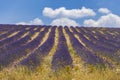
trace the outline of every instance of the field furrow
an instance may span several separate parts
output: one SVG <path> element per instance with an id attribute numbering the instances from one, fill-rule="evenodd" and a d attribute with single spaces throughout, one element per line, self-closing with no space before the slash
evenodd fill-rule
<path id="1" fill-rule="evenodd" d="M 14 68 L 23 66 L 24 67 L 34 70 L 40 70 L 45 67 L 49 69 L 47 70 L 53 71 L 57 70 L 66 69 L 65 68 L 73 70 L 78 69 L 81 71 L 87 70 L 87 69 L 92 67 L 97 68 L 102 68 L 100 67 L 106 68 L 106 67 L 114 69 L 118 68 L 120 65 L 120 29 L 118 28 L 105 28 L 99 27 L 101 28 L 89 27 L 70 27 L 64 26 L 66 27 L 59 26 L 33 25 L 0 25 L 0 70 Z"/>

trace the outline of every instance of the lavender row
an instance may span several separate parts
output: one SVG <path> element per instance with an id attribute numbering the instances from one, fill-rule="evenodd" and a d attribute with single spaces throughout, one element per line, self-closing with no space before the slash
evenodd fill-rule
<path id="1" fill-rule="evenodd" d="M 85 30 L 89 30 L 90 32 L 95 31 L 96 33 L 94 34 L 98 34 L 104 37 L 106 37 L 111 40 L 113 40 L 117 41 L 118 40 L 114 40 L 117 38 L 117 39 L 120 39 L 118 38 L 117 37 L 119 35 L 117 34 L 115 39 L 113 38 L 114 36 L 109 33 L 108 32 L 108 31 L 112 33 L 115 32 L 116 32 L 120 33 L 119 29 L 120 31 L 119 27 L 117 30 L 117 28 L 113 29 L 115 28 L 95 28 L 89 27 L 91 28 L 86 28 L 82 27 L 82 28 L 77 27 L 77 29 L 82 30 L 82 29 Z M 102 34 L 98 31 L 101 31 L 105 34 Z"/>
<path id="2" fill-rule="evenodd" d="M 70 40 L 73 47 L 76 52 L 85 63 L 85 64 L 96 65 L 104 65 L 104 63 L 105 61 L 97 56 L 97 55 L 94 54 L 96 53 L 93 53 L 86 48 L 77 40 L 72 32 L 71 33 L 67 27 L 65 29 L 67 34 L 69 35 Z"/>
<path id="3" fill-rule="evenodd" d="M 100 43 L 105 44 L 109 46 L 112 46 L 115 51 L 116 48 L 116 50 L 120 48 L 120 42 L 116 42 L 116 39 L 112 40 L 104 38 L 107 37 L 102 35 L 102 34 L 96 32 L 95 34 L 89 32 L 92 32 L 88 30 L 87 29 L 88 34 L 90 34 L 98 37 L 99 38 L 95 41 L 102 42 Z"/>
<path id="4" fill-rule="evenodd" d="M 12 50 L 21 46 L 25 44 L 30 40 L 31 40 L 31 38 L 36 32 L 37 31 L 39 30 L 40 32 L 40 28 L 35 31 L 34 32 L 32 27 L 29 31 L 29 34 L 22 38 L 20 38 L 20 39 L 10 43 L 10 44 L 7 45 L 0 48 L 0 54 L 2 54 L 8 51 L 10 52 Z M 26 30 L 26 32 L 27 32 L 27 31 Z"/>
<path id="5" fill-rule="evenodd" d="M 83 35 L 80 31 L 80 33 L 78 32 L 73 28 L 72 27 L 73 32 L 76 32 L 81 40 L 86 44 L 89 46 L 91 46 L 94 50 L 94 48 L 100 51 L 101 52 L 102 51 L 106 53 L 114 53 L 114 50 L 107 48 L 106 48 L 103 46 L 96 44 L 95 44 L 91 41 L 90 41 L 83 36 L 84 34 Z"/>
<path id="6" fill-rule="evenodd" d="M 57 49 L 53 56 L 52 63 L 51 62 L 52 66 L 53 67 L 51 68 L 56 70 L 62 68 L 66 66 L 72 66 L 72 62 L 73 62 L 69 52 L 68 49 L 66 42 L 66 40 L 62 30 L 62 27 L 59 27 L 58 29 L 59 37 Z"/>
<path id="7" fill-rule="evenodd" d="M 26 55 L 35 49 L 40 43 L 45 34 L 48 30 L 48 28 L 45 29 L 45 30 L 41 32 L 39 36 L 27 44 L 24 45 L 14 49 L 10 51 L 6 51 L 8 52 L 2 54 L 0 57 L 0 65 L 3 67 L 5 67 L 11 64 L 16 60 Z"/>
<path id="8" fill-rule="evenodd" d="M 96 39 L 92 33 L 92 36 L 89 30 L 88 32 L 85 28 L 86 32 L 84 30 L 80 30 L 80 32 L 82 35 L 84 31 L 84 35 L 86 35 L 91 39 L 89 41 L 104 48 L 111 49 L 109 50 L 117 51 L 118 48 L 117 47 L 113 45 L 108 42 L 110 40 L 107 40 L 107 43 L 98 39 Z M 99 37 L 99 36 L 98 35 L 98 37 Z"/>
<path id="9" fill-rule="evenodd" d="M 56 27 L 52 27 L 51 30 L 51 32 L 50 32 L 47 40 L 36 50 L 30 55 L 25 59 L 20 62 L 19 64 L 22 65 L 26 66 L 30 68 L 34 68 L 34 69 L 39 66 L 40 66 L 40 65 L 43 60 L 44 56 L 48 55 L 48 54 L 52 48 L 54 44 L 55 40 L 54 42 L 55 35 L 55 31 Z"/>
<path id="10" fill-rule="evenodd" d="M 5 39 L 1 41 L 0 42 L 0 47 L 4 46 L 17 40 L 25 34 L 28 30 L 23 29 L 23 30 L 19 32 L 15 35 Z"/>
<path id="11" fill-rule="evenodd" d="M 103 55 L 108 57 L 113 60 L 118 62 L 119 64 L 118 60 L 120 60 L 120 58 L 118 54 L 114 53 L 114 50 L 113 50 L 106 48 L 102 47 L 99 45 L 97 45 L 93 43 L 88 40 L 80 33 L 78 33 L 79 37 L 82 41 L 84 43 L 89 47 L 95 51 L 95 52 L 100 53 Z"/>
<path id="12" fill-rule="evenodd" d="M 14 29 L 13 29 L 2 35 L 0 35 L 0 40 L 2 40 L 2 39 L 7 37 L 15 32 L 23 30 L 25 28 L 16 28 Z"/>
<path id="13" fill-rule="evenodd" d="M 98 34 L 100 36 L 105 37 L 103 38 L 107 37 L 109 41 L 110 40 L 116 42 L 118 41 L 114 39 L 112 35 L 107 32 L 107 31 L 111 31 L 111 29 L 107 28 L 104 32 L 104 34 L 102 34 L 98 31 L 102 31 L 101 29 L 99 30 L 99 27 L 96 31 L 95 29 L 97 35 Z M 85 28 L 91 32 L 92 29 Z M 113 31 L 110 33 L 115 32 L 117 31 Z"/>

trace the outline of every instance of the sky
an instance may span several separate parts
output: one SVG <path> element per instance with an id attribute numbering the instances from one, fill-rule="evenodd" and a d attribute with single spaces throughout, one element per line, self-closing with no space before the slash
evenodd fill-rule
<path id="1" fill-rule="evenodd" d="M 120 27 L 120 0 L 0 0 L 0 24 L 14 24 L 33 25 L 61 25 L 66 26 L 64 25 L 71 26 L 77 26 L 96 27 Z"/>

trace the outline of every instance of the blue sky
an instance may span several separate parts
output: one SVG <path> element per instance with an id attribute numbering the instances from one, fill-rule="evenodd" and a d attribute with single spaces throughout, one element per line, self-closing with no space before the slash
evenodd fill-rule
<path id="1" fill-rule="evenodd" d="M 32 24 L 36 24 L 35 20 L 36 21 L 39 23 L 48 25 L 51 24 L 55 25 L 60 24 L 60 23 L 64 25 L 64 24 L 72 25 L 73 22 L 73 27 L 76 23 L 80 26 L 82 25 L 89 26 L 87 25 L 94 26 L 109 26 L 113 27 L 117 26 L 117 27 L 119 26 L 120 18 L 120 0 L 0 0 L 0 24 L 14 24 L 23 22 L 27 24 L 31 23 Z M 78 11 L 78 14 L 84 6 L 86 10 L 89 9 L 94 11 L 95 15 L 86 15 L 83 17 L 72 18 L 69 16 L 66 17 L 66 11 L 68 11 L 73 10 Z M 54 11 L 54 15 L 56 13 L 55 9 L 58 9 L 59 14 L 55 15 L 57 17 L 51 18 L 50 14 L 51 16 L 51 11 L 44 11 L 47 13 L 43 13 L 44 9 L 47 8 L 46 10 L 52 9 Z M 108 19 L 112 19 L 115 21 L 111 23 L 111 21 L 109 20 Z M 100 8 L 103 8 L 104 10 L 100 11 Z M 106 11 L 105 13 L 105 9 L 109 10 L 107 13 Z M 104 23 L 101 21 L 103 20 L 104 22 L 106 21 L 108 23 L 106 23 Z M 71 15 L 74 17 L 76 15 Z M 102 22 L 104 25 L 99 25 L 102 24 Z M 65 8 L 61 10 L 61 8 Z M 79 14 L 77 15 L 81 15 L 83 14 Z M 72 21 L 71 24 L 70 23 L 70 21 Z M 112 23 L 109 25 L 107 24 Z M 74 11 L 72 13 L 74 14 Z M 88 13 L 91 14 L 91 13 L 92 12 Z M 104 19 L 101 19 L 103 17 Z M 62 15 L 61 13 L 62 11 Z M 69 13 L 68 15 L 70 15 Z M 84 13 L 84 10 L 83 11 Z M 62 17 L 59 17 L 60 16 Z M 114 24 L 115 23 L 117 24 Z M 90 25 L 91 24 L 93 25 Z"/>

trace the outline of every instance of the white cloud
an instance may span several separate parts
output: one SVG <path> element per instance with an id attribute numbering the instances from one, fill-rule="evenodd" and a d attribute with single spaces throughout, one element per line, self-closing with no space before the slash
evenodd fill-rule
<path id="1" fill-rule="evenodd" d="M 73 19 L 78 18 L 79 18 L 91 16 L 95 16 L 96 14 L 92 9 L 83 7 L 80 9 L 73 9 L 69 10 L 64 7 L 61 7 L 57 9 L 53 10 L 52 8 L 46 7 L 45 7 L 43 11 L 43 15 L 51 18 L 59 18 L 63 17 L 70 18 L 75 18 Z"/>
<path id="2" fill-rule="evenodd" d="M 51 22 L 51 25 L 64 26 L 79 26 L 79 24 L 75 21 L 71 19 L 65 18 L 58 18 L 60 19 L 56 19 Z"/>
<path id="3" fill-rule="evenodd" d="M 18 25 L 43 25 L 44 24 L 42 20 L 38 18 L 34 18 L 36 19 L 29 21 L 31 22 L 20 22 L 16 24 Z"/>
<path id="4" fill-rule="evenodd" d="M 28 23 L 24 22 L 19 22 L 15 24 L 19 25 L 26 25 Z"/>
<path id="5" fill-rule="evenodd" d="M 101 27 L 120 27 L 120 16 L 110 13 L 111 14 L 109 14 L 102 16 L 96 21 L 92 19 L 85 20 L 83 24 L 85 25 L 83 26 L 87 26 L 90 27 L 88 26 Z"/>
<path id="6" fill-rule="evenodd" d="M 105 8 L 102 8 L 98 9 L 98 12 L 102 13 L 107 14 L 111 12 L 109 9 Z"/>

